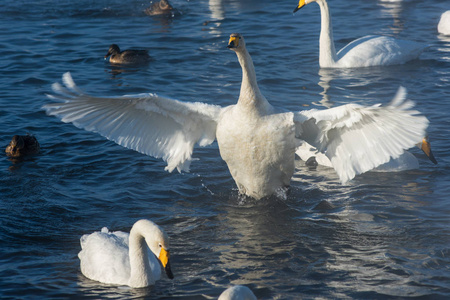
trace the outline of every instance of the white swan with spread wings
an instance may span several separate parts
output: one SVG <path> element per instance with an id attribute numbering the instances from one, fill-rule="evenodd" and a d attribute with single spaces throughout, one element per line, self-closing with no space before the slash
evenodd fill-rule
<path id="1" fill-rule="evenodd" d="M 228 47 L 236 53 L 242 68 L 242 81 L 240 94 L 237 104 L 225 107 L 197 102 L 193 103 L 174 100 L 151 94 L 144 94 L 116 97 L 96 97 L 86 94 L 77 87 L 67 72 L 63 77 L 66 88 L 57 83 L 52 86 L 56 94 L 49 96 L 57 102 L 43 106 L 48 114 L 60 117 L 63 122 L 70 122 L 81 128 L 99 133 L 121 145 L 151 156 L 161 158 L 168 163 L 166 169 L 170 172 L 175 169 L 188 171 L 195 145 L 206 146 L 217 140 L 221 156 L 227 163 L 231 174 L 242 194 L 259 199 L 285 189 L 289 184 L 294 171 L 295 150 L 304 140 L 328 157 L 342 182 L 350 180 L 356 175 L 370 170 L 398 156 L 423 139 L 429 120 L 413 109 L 413 102 L 405 100 L 406 92 L 402 87 L 392 102 L 386 106 L 375 105 L 368 107 L 355 104 L 349 104 L 325 110 L 312 110 L 296 112 L 287 112 L 273 107 L 261 93 L 258 87 L 253 62 L 246 48 L 244 38 L 239 34 L 231 34 Z"/>

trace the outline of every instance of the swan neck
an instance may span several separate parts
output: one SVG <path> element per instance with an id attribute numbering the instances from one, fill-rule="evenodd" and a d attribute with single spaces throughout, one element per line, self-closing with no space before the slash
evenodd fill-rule
<path id="1" fill-rule="evenodd" d="M 129 238 L 129 248 L 130 270 L 130 274 L 129 285 L 133 287 L 144 287 L 153 284 L 154 282 L 152 275 L 151 268 L 149 264 L 147 245 L 146 241 L 143 235 L 132 228 Z"/>
<path id="2" fill-rule="evenodd" d="M 326 0 L 318 0 L 317 2 L 320 8 L 321 14 L 321 21 L 320 44 L 319 46 L 320 50 L 319 59 L 319 63 L 321 67 L 330 67 L 336 64 L 337 58 L 333 37 L 332 23 L 329 8 Z"/>
<path id="3" fill-rule="evenodd" d="M 255 70 L 252 59 L 248 52 L 244 47 L 243 51 L 236 51 L 238 59 L 242 69 L 242 80 L 238 105 L 242 106 L 251 107 L 265 107 L 268 103 L 264 96 L 260 92 L 257 82 Z"/>

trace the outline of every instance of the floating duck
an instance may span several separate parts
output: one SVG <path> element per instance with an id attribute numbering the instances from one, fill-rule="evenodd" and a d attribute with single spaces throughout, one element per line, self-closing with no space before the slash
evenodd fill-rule
<path id="1" fill-rule="evenodd" d="M 150 7 L 146 8 L 144 12 L 148 15 L 153 15 L 151 16 L 158 15 L 172 15 L 176 13 L 177 11 L 169 2 L 168 0 L 160 0 L 162 1 L 152 3 Z"/>
<path id="2" fill-rule="evenodd" d="M 145 63 L 150 61 L 150 57 L 147 50 L 128 50 L 120 51 L 120 47 L 113 43 L 109 48 L 108 52 L 104 57 L 106 60 L 110 55 L 110 62 L 114 64 L 134 64 Z"/>
<path id="3" fill-rule="evenodd" d="M 40 149 L 40 145 L 35 137 L 31 135 L 27 134 L 28 135 L 14 135 L 11 141 L 5 150 L 7 156 L 15 158 L 21 157 L 26 155 L 35 154 L 39 153 Z"/>

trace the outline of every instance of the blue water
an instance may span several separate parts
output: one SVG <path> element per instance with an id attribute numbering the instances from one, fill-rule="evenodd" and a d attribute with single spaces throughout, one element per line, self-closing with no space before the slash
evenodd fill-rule
<path id="1" fill-rule="evenodd" d="M 438 34 L 436 28 L 441 13 L 450 9 L 448 0 L 385 2 L 375 1 L 330 1 L 337 50 L 353 39 L 369 34 L 383 34 L 430 44 L 420 59 L 405 65 L 348 70 L 320 70 L 318 65 L 319 7 L 313 3 L 292 16 L 297 1 L 241 0 L 217 1 L 171 0 L 182 14 L 169 19 L 148 16 L 143 13 L 148 1 L 100 1 L 2 0 L 0 12 L 0 145 L 6 146 L 14 134 L 33 133 L 40 141 L 42 152 L 22 161 L 13 161 L 2 155 L 0 162 L 0 299 L 89 298 L 214 299 L 229 285 L 242 284 L 251 288 L 259 299 L 308 299 L 312 298 L 385 299 L 393 298 L 446 299 L 450 298 L 450 137 L 450 38 Z M 79 86 L 95 95 L 116 95 L 151 92 L 186 101 L 198 101 L 222 105 L 235 104 L 240 89 L 241 71 L 234 53 L 226 49 L 229 33 L 242 32 L 255 64 L 260 89 L 272 104 L 291 110 L 328 107 L 349 103 L 369 105 L 388 102 L 400 85 L 405 86 L 418 108 L 431 121 L 428 132 L 438 165 L 431 164 L 418 149 L 411 150 L 420 160 L 420 169 L 396 173 L 368 173 L 357 177 L 347 185 L 341 185 L 334 171 L 323 167 L 310 172 L 300 160 L 287 199 L 274 197 L 257 202 L 241 198 L 224 162 L 220 159 L 217 144 L 204 148 L 196 148 L 190 173 L 166 173 L 164 162 L 121 147 L 94 133 L 87 132 L 48 116 L 40 108 L 49 101 L 45 95 L 64 72 L 70 71 Z M 148 218 L 162 226 L 171 238 L 173 281 L 163 277 L 153 288 L 135 289 L 105 285 L 87 279 L 80 273 L 78 256 L 80 236 L 106 227 L 127 232 L 139 218 Z M 154 60 L 148 65 L 133 67 L 112 66 L 102 58 L 113 42 L 124 48 L 147 48 Z"/>

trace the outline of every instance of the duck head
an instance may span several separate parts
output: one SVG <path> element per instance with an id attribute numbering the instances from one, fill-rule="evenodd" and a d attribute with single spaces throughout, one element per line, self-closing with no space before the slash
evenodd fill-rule
<path id="1" fill-rule="evenodd" d="M 106 59 L 108 56 L 120 53 L 120 49 L 118 45 L 114 44 L 112 44 L 109 48 L 109 49 L 107 53 L 104 57 Z"/>
<path id="2" fill-rule="evenodd" d="M 21 155 L 21 150 L 24 149 L 25 145 L 24 138 L 18 135 L 14 135 L 10 143 L 7 147 L 5 151 L 6 152 L 8 156 L 16 157 Z"/>

